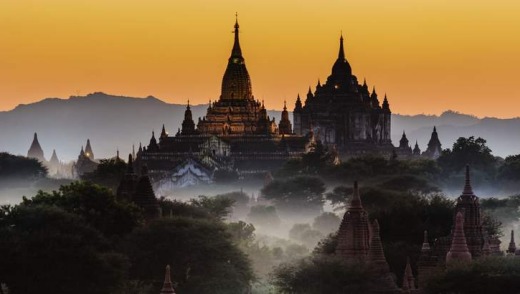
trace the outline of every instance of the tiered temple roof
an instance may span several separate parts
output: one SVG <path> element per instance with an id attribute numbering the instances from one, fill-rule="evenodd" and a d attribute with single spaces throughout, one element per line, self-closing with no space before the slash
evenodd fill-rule
<path id="1" fill-rule="evenodd" d="M 464 218 L 463 213 L 459 211 L 456 215 L 455 228 L 453 234 L 451 247 L 446 256 L 446 264 L 448 265 L 453 262 L 459 261 L 460 262 L 468 262 L 472 260 L 472 256 L 466 242 L 464 231 Z"/>
<path id="2" fill-rule="evenodd" d="M 363 208 L 359 193 L 358 183 L 354 181 L 354 191 L 348 208 L 345 213 L 338 232 L 338 244 L 336 250 L 336 254 L 348 260 L 358 259 L 362 260 L 366 258 L 369 250 L 369 227 L 368 214 Z"/>
<path id="3" fill-rule="evenodd" d="M 32 143 L 28 151 L 27 157 L 37 159 L 42 162 L 45 162 L 44 154 L 43 149 L 42 149 L 38 140 L 37 133 L 34 133 L 34 135 Z"/>
<path id="4" fill-rule="evenodd" d="M 165 271 L 165 277 L 162 289 L 161 290 L 160 294 L 174 294 L 176 293 L 173 287 L 173 285 L 171 279 L 170 267 L 171 266 L 167 265 Z"/>
<path id="5" fill-rule="evenodd" d="M 462 194 L 458 197 L 455 209 L 456 212 L 462 212 L 464 219 L 464 232 L 468 247 L 471 253 L 474 258 L 480 256 L 484 241 L 482 229 L 482 223 L 480 209 L 479 199 L 473 192 L 471 185 L 470 173 L 469 166 L 466 166 L 465 177 L 465 185 Z"/>

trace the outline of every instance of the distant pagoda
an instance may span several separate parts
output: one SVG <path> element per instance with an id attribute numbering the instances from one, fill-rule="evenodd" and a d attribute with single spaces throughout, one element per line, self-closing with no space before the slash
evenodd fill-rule
<path id="1" fill-rule="evenodd" d="M 354 184 L 354 190 L 351 200 L 342 220 L 338 233 L 338 244 L 336 250 L 336 255 L 340 256 L 346 260 L 365 260 L 367 256 L 370 247 L 369 244 L 370 237 L 368 215 L 364 209 L 360 198 L 357 180 Z"/>
<path id="2" fill-rule="evenodd" d="M 37 133 L 34 133 L 34 135 L 32 143 L 28 151 L 27 156 L 29 158 L 33 158 L 38 160 L 42 162 L 44 162 L 46 161 L 44 155 L 43 149 L 42 149 L 38 140 L 38 138 Z"/>

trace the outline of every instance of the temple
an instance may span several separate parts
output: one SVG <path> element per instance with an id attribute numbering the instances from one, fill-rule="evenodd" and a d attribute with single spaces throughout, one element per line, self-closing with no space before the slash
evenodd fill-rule
<path id="1" fill-rule="evenodd" d="M 367 213 L 363 207 L 359 193 L 359 188 L 357 182 L 354 182 L 354 190 L 346 212 L 345 213 L 338 231 L 338 241 L 335 252 L 336 256 L 347 262 L 365 262 L 369 264 L 377 276 L 377 282 L 372 285 L 372 292 L 377 293 L 396 293 L 397 288 L 385 256 L 380 236 L 380 228 L 377 218 L 370 226 Z"/>
<path id="2" fill-rule="evenodd" d="M 146 166 L 143 166 L 140 173 L 140 176 L 135 173 L 132 155 L 130 153 L 125 174 L 121 180 L 116 193 L 118 200 L 123 200 L 134 203 L 143 210 L 144 217 L 147 222 L 161 216 L 160 208 L 152 186 L 152 184 L 148 175 L 148 170 Z"/>
<path id="3" fill-rule="evenodd" d="M 305 101 L 303 104 L 298 94 L 293 112 L 294 130 L 297 135 L 306 135 L 313 131 L 319 141 L 328 146 L 334 146 L 338 151 L 341 157 L 353 156 L 368 152 L 372 153 L 391 154 L 394 147 L 391 141 L 391 111 L 386 94 L 382 103 L 381 103 L 374 87 L 370 94 L 366 81 L 360 85 L 356 76 L 352 74 L 352 69 L 345 56 L 343 41 L 343 36 L 340 36 L 339 53 L 325 84 L 321 85 L 319 81 L 313 93 L 310 87 Z"/>
<path id="4" fill-rule="evenodd" d="M 251 81 L 240 46 L 238 20 L 234 26 L 234 42 L 222 81 L 221 92 L 218 100 L 209 103 L 206 114 L 195 123 L 188 100 L 182 126 L 173 137 L 168 135 L 164 126 L 158 140 L 153 132 L 148 146 L 139 148 L 135 162 L 137 169 L 145 165 L 149 167 L 149 175 L 157 192 L 166 193 L 174 187 L 181 187 L 203 183 L 211 183 L 214 177 L 231 175 L 237 178 L 262 177 L 267 173 L 280 167 L 289 159 L 301 157 L 309 148 L 309 142 L 314 139 L 310 136 L 300 136 L 293 133 L 288 111 L 285 106 L 278 126 L 274 117 L 269 117 L 264 103 L 256 99 L 253 94 Z"/>
<path id="5" fill-rule="evenodd" d="M 174 294 L 176 293 L 173 287 L 173 284 L 171 280 L 170 267 L 171 266 L 167 265 L 165 271 L 165 278 L 163 284 L 163 286 L 160 292 L 160 294 Z"/>
<path id="6" fill-rule="evenodd" d="M 29 158 L 33 158 L 39 160 L 40 162 L 44 162 L 46 161 L 44 155 L 43 149 L 42 149 L 38 140 L 38 138 L 37 133 L 34 133 L 34 135 L 32 143 L 28 151 L 27 157 Z"/>
<path id="7" fill-rule="evenodd" d="M 342 220 L 338 233 L 338 243 L 335 254 L 347 260 L 366 260 L 369 249 L 370 233 L 368 215 L 363 206 L 360 198 L 358 184 L 354 181 L 354 191 L 347 210 Z"/>

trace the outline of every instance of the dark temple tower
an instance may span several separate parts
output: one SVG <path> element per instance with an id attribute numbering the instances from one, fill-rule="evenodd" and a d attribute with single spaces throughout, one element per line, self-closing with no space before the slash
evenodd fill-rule
<path id="1" fill-rule="evenodd" d="M 286 105 L 286 103 L 284 100 L 284 107 L 281 115 L 281 119 L 279 125 L 279 133 L 282 134 L 286 135 L 287 134 L 292 134 L 292 127 L 291 123 L 289 119 L 289 116 Z"/>
<path id="2" fill-rule="evenodd" d="M 465 238 L 466 238 L 468 248 L 474 258 L 479 257 L 482 253 L 482 249 L 484 242 L 480 210 L 479 198 L 473 193 L 471 185 L 469 166 L 466 166 L 465 185 L 462 193 L 458 198 L 456 204 L 455 211 L 463 214 L 464 218 L 463 225 Z"/>
<path id="3" fill-rule="evenodd" d="M 294 111 L 295 127 L 295 134 L 306 135 L 311 131 L 311 125 L 317 138 L 325 145 L 334 146 L 342 157 L 368 153 L 381 153 L 390 154 L 393 149 L 390 137 L 390 130 L 391 110 L 386 96 L 381 106 L 375 88 L 371 94 L 365 81 L 361 86 L 356 76 L 352 74 L 352 68 L 345 56 L 343 35 L 341 36 L 337 58 L 332 67 L 331 73 L 323 85 L 319 81 L 314 94 L 310 89 L 304 106 L 300 106 L 301 102 L 296 102 Z"/>
<path id="4" fill-rule="evenodd" d="M 88 138 L 87 141 L 85 149 L 85 156 L 92 160 L 94 160 L 95 159 L 93 151 L 91 146 L 90 141 Z"/>
<path id="5" fill-rule="evenodd" d="M 299 93 L 298 95 L 295 103 L 295 107 L 293 112 L 294 132 L 297 135 L 302 135 L 302 124 L 301 120 L 302 104 Z"/>
<path id="6" fill-rule="evenodd" d="M 437 159 L 441 154 L 442 150 L 441 146 L 442 146 L 438 136 L 438 134 L 435 126 L 434 126 L 430 141 L 429 142 L 427 148 L 428 149 L 423 152 L 423 156 L 425 156 L 433 159 Z"/>
<path id="7" fill-rule="evenodd" d="M 336 250 L 336 254 L 347 260 L 366 260 L 369 249 L 369 227 L 368 214 L 364 209 L 361 201 L 357 182 L 354 182 L 354 191 L 348 208 L 341 223 L 338 234 L 338 244 Z"/>
<path id="8" fill-rule="evenodd" d="M 182 123 L 182 129 L 181 134 L 184 135 L 192 135 L 196 133 L 195 126 L 195 124 L 192 117 L 192 114 L 189 102 L 189 100 L 185 111 L 184 119 Z"/>
<path id="9" fill-rule="evenodd" d="M 33 141 L 28 152 L 27 157 L 36 159 L 42 162 L 45 162 L 44 154 L 43 149 L 42 149 L 38 140 L 37 133 L 34 133 Z"/>

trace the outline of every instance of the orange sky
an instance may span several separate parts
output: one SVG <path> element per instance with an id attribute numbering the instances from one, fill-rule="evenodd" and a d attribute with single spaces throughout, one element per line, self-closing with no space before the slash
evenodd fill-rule
<path id="1" fill-rule="evenodd" d="M 131 96 L 155 96 L 169 102 L 184 103 L 188 98 L 195 104 L 218 98 L 221 80 L 231 50 L 234 13 L 238 10 L 241 29 L 241 45 L 252 80 L 254 97 L 266 100 L 267 108 L 281 108 L 286 98 L 292 107 L 297 93 L 305 93 L 309 85 L 315 85 L 318 79 L 325 80 L 337 55 L 339 33 L 344 32 L 347 58 L 359 80 L 366 76 L 369 86 L 375 85 L 380 95 L 387 91 L 393 112 L 406 114 L 437 113 L 450 109 L 482 116 L 513 117 L 520 116 L 520 16 L 520 0 L 475 1 L 418 0 L 326 0 L 322 1 L 294 0 L 275 1 L 201 0 L 180 1 L 162 0 L 1 0 L 0 5 L 0 110 L 8 110 L 21 103 L 30 103 L 46 97 L 65 97 L 98 91 Z"/>

